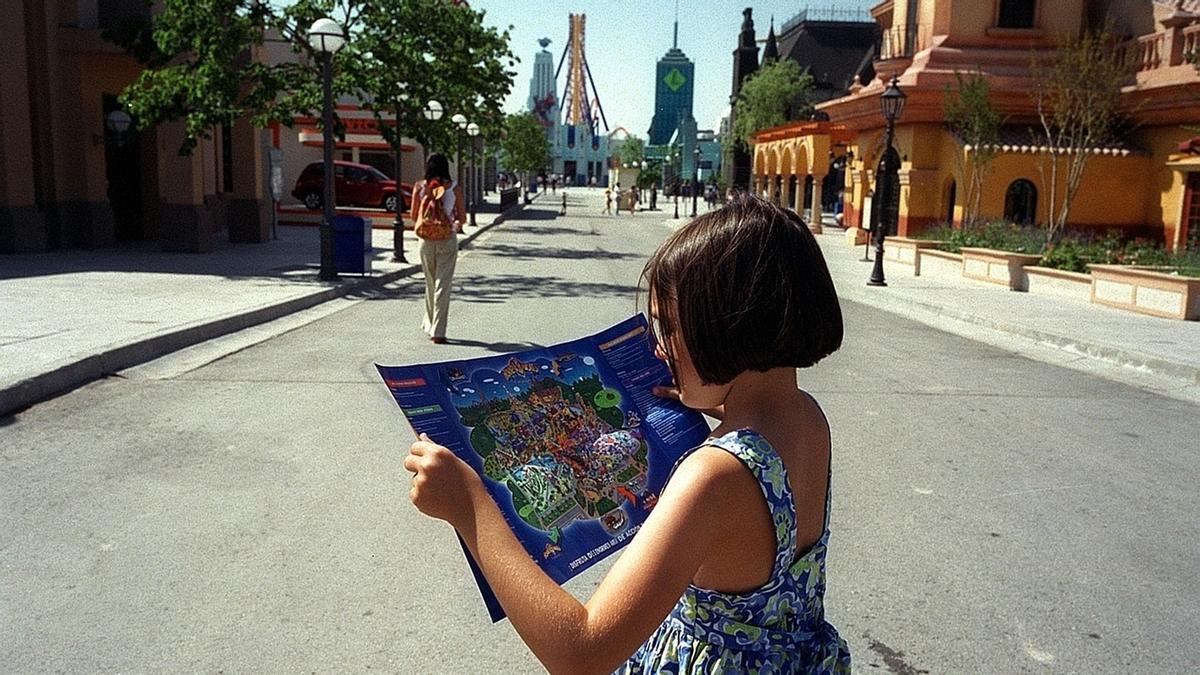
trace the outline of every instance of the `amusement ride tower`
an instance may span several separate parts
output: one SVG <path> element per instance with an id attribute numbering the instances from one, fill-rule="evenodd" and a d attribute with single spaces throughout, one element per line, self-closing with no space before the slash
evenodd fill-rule
<path id="1" fill-rule="evenodd" d="M 556 70 L 551 55 L 546 49 L 550 42 L 546 37 L 538 41 L 542 48 L 535 58 L 528 107 L 546 128 L 551 147 L 551 165 L 546 172 L 561 176 L 564 185 L 585 186 L 590 185 L 607 186 L 609 157 L 608 126 L 586 56 L 586 16 L 572 13 L 569 17 L 569 36 Z M 562 98 L 556 97 L 556 85 L 565 65 L 567 73 Z"/>

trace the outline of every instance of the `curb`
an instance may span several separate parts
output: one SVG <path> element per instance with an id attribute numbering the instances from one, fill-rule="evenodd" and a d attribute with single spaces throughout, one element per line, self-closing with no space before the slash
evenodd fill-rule
<path id="1" fill-rule="evenodd" d="M 420 271 L 420 264 L 409 263 L 403 267 L 377 276 L 358 278 L 346 277 L 338 285 L 285 301 L 200 322 L 128 344 L 112 346 L 99 353 L 55 366 L 50 370 L 16 382 L 0 389 L 0 417 L 11 415 L 32 405 L 66 393 L 92 381 L 193 345 L 274 320 L 365 289 L 382 286 Z M 483 233 L 500 224 L 513 214 L 525 208 L 519 202 L 498 215 L 492 222 L 480 226 L 460 240 L 460 248 L 468 247 Z"/>

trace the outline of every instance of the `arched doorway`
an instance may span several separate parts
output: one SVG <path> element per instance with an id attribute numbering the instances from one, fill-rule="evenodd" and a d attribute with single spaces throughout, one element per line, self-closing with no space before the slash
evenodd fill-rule
<path id="1" fill-rule="evenodd" d="M 1011 183 L 1006 191 L 1004 216 L 1007 221 L 1023 225 L 1031 225 L 1036 221 L 1037 207 L 1037 190 L 1033 183 L 1026 179 L 1019 179 Z"/>
<path id="2" fill-rule="evenodd" d="M 892 236 L 899 220 L 900 187 L 898 174 L 901 160 L 898 151 L 891 146 L 881 158 L 877 166 L 876 185 L 871 205 L 870 224 L 873 232 L 881 226 L 885 235 Z"/>
<path id="3" fill-rule="evenodd" d="M 113 213 L 115 238 L 119 241 L 142 240 L 146 238 L 143 206 L 141 156 L 141 140 L 136 128 L 132 126 L 120 136 L 106 129 L 104 147 L 107 188 L 106 195 Z M 121 108 L 117 95 L 105 93 L 102 97 L 102 107 L 106 120 L 108 114 Z"/>

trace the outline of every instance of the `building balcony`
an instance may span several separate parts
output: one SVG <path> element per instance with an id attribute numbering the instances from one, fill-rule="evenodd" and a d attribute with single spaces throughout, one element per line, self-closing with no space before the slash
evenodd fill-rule
<path id="1" fill-rule="evenodd" d="M 913 24 L 885 27 L 881 30 L 876 45 L 874 67 L 877 76 L 885 81 L 903 72 L 911 65 L 914 55 L 924 47 L 919 24 Z"/>
<path id="2" fill-rule="evenodd" d="M 1194 68 L 1188 60 L 1188 54 L 1200 54 L 1200 20 L 1190 25 L 1170 27 L 1158 32 L 1129 39 L 1119 44 L 1118 48 L 1124 62 L 1138 84 L 1160 79 L 1156 72 L 1179 67 Z"/>
<path id="3" fill-rule="evenodd" d="M 920 33 L 917 23 L 885 28 L 881 31 L 876 48 L 876 61 L 883 61 L 901 59 L 910 59 L 919 49 L 918 45 Z"/>

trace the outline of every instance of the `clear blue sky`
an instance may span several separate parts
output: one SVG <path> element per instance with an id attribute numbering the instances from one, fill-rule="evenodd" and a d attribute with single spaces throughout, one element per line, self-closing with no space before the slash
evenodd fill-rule
<path id="1" fill-rule="evenodd" d="M 471 0 L 471 7 L 485 11 L 485 23 L 502 28 L 512 26 L 510 47 L 519 60 L 513 90 L 504 107 L 511 113 L 524 109 L 528 96 L 534 54 L 540 50 L 536 40 L 546 36 L 553 41 L 547 49 L 554 54 L 556 65 L 568 38 L 568 14 L 581 12 L 587 16 L 586 53 L 610 130 L 620 126 L 645 139 L 654 110 L 655 63 L 671 46 L 676 0 L 572 0 Z M 752 7 L 758 39 L 765 39 L 772 14 L 778 27 L 804 7 L 862 9 L 877 4 L 878 0 L 817 0 L 811 3 L 777 0 L 761 0 L 754 2 L 723 0 L 679 0 L 679 47 L 696 64 L 694 114 L 701 129 L 714 129 L 727 107 L 732 78 L 732 52 L 736 47 L 744 7 Z M 565 66 L 558 80 L 559 96 L 565 84 Z"/>

